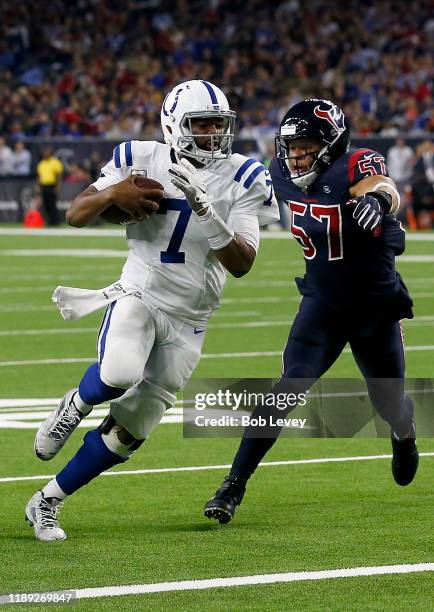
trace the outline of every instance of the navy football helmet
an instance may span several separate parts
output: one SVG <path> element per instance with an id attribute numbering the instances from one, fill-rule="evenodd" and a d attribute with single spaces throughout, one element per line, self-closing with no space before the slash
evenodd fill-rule
<path id="1" fill-rule="evenodd" d="M 294 182 L 299 188 L 307 188 L 315 181 L 319 174 L 327 168 L 348 149 L 350 140 L 350 132 L 343 110 L 331 101 L 319 99 L 309 99 L 300 102 L 291 107 L 282 119 L 279 132 L 276 137 L 276 154 L 284 174 Z M 306 143 L 303 155 L 289 155 L 292 141 L 297 141 L 297 149 L 301 141 Z M 315 159 L 307 168 L 303 166 L 299 167 L 297 161 L 310 155 Z M 292 159 L 295 163 L 289 164 Z M 315 148 L 315 144 L 319 145 Z"/>

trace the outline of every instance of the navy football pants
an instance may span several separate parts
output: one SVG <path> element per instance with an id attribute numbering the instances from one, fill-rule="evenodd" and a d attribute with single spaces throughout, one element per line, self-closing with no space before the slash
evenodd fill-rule
<path id="1" fill-rule="evenodd" d="M 273 393 L 285 392 L 304 393 L 332 366 L 348 342 L 358 366 L 366 381 L 370 398 L 379 415 L 402 437 L 410 431 L 413 408 L 411 400 L 404 395 L 405 358 L 401 330 L 399 322 L 372 321 L 366 312 L 350 312 L 340 315 L 312 297 L 304 296 L 290 332 L 283 356 L 282 378 L 273 389 Z M 248 478 L 279 435 L 281 429 L 274 427 L 264 435 L 264 431 L 248 425 L 230 473 Z M 252 412 L 252 417 L 283 417 L 293 409 L 281 410 L 260 405 Z"/>
<path id="2" fill-rule="evenodd" d="M 283 356 L 283 379 L 308 379 L 308 388 L 332 366 L 348 342 L 355 360 L 366 382 L 370 398 L 378 413 L 397 432 L 403 431 L 404 435 L 409 431 L 412 414 L 412 404 L 404 395 L 405 357 L 400 322 L 392 322 L 363 320 L 367 315 L 362 313 L 350 313 L 346 316 L 340 316 L 335 312 L 330 311 L 324 304 L 310 297 L 304 297 L 290 332 Z"/>

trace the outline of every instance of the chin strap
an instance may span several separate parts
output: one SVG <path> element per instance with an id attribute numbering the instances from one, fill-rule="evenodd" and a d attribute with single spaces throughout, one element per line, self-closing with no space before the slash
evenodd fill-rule
<path id="1" fill-rule="evenodd" d="M 314 170 L 302 176 L 294 176 L 296 177 L 291 176 L 291 179 L 296 186 L 302 189 L 306 189 L 311 185 L 312 185 L 317 178 L 318 177 L 318 173 Z"/>

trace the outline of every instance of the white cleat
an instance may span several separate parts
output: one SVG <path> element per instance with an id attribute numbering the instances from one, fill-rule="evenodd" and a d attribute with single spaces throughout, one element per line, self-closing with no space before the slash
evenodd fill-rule
<path id="1" fill-rule="evenodd" d="M 36 540 L 47 541 L 66 540 L 67 536 L 63 529 L 60 528 L 57 517 L 59 510 L 63 505 L 62 501 L 56 498 L 44 498 L 42 491 L 37 491 L 29 501 L 26 507 L 25 514 L 25 520 L 34 528 Z"/>
<path id="2" fill-rule="evenodd" d="M 53 458 L 64 445 L 70 436 L 77 427 L 84 416 L 76 407 L 74 403 L 74 397 L 78 389 L 74 388 L 67 392 L 57 407 L 40 426 L 35 437 L 34 449 L 37 456 L 42 460 L 47 461 Z"/>

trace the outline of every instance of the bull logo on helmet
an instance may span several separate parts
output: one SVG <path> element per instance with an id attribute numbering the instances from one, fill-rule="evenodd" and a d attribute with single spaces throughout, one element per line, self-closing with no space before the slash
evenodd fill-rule
<path id="1" fill-rule="evenodd" d="M 343 112 L 334 105 L 329 109 L 325 110 L 321 109 L 320 105 L 315 107 L 313 112 L 316 117 L 326 120 L 338 133 L 343 128 L 339 126 L 337 122 L 342 116 Z"/>

